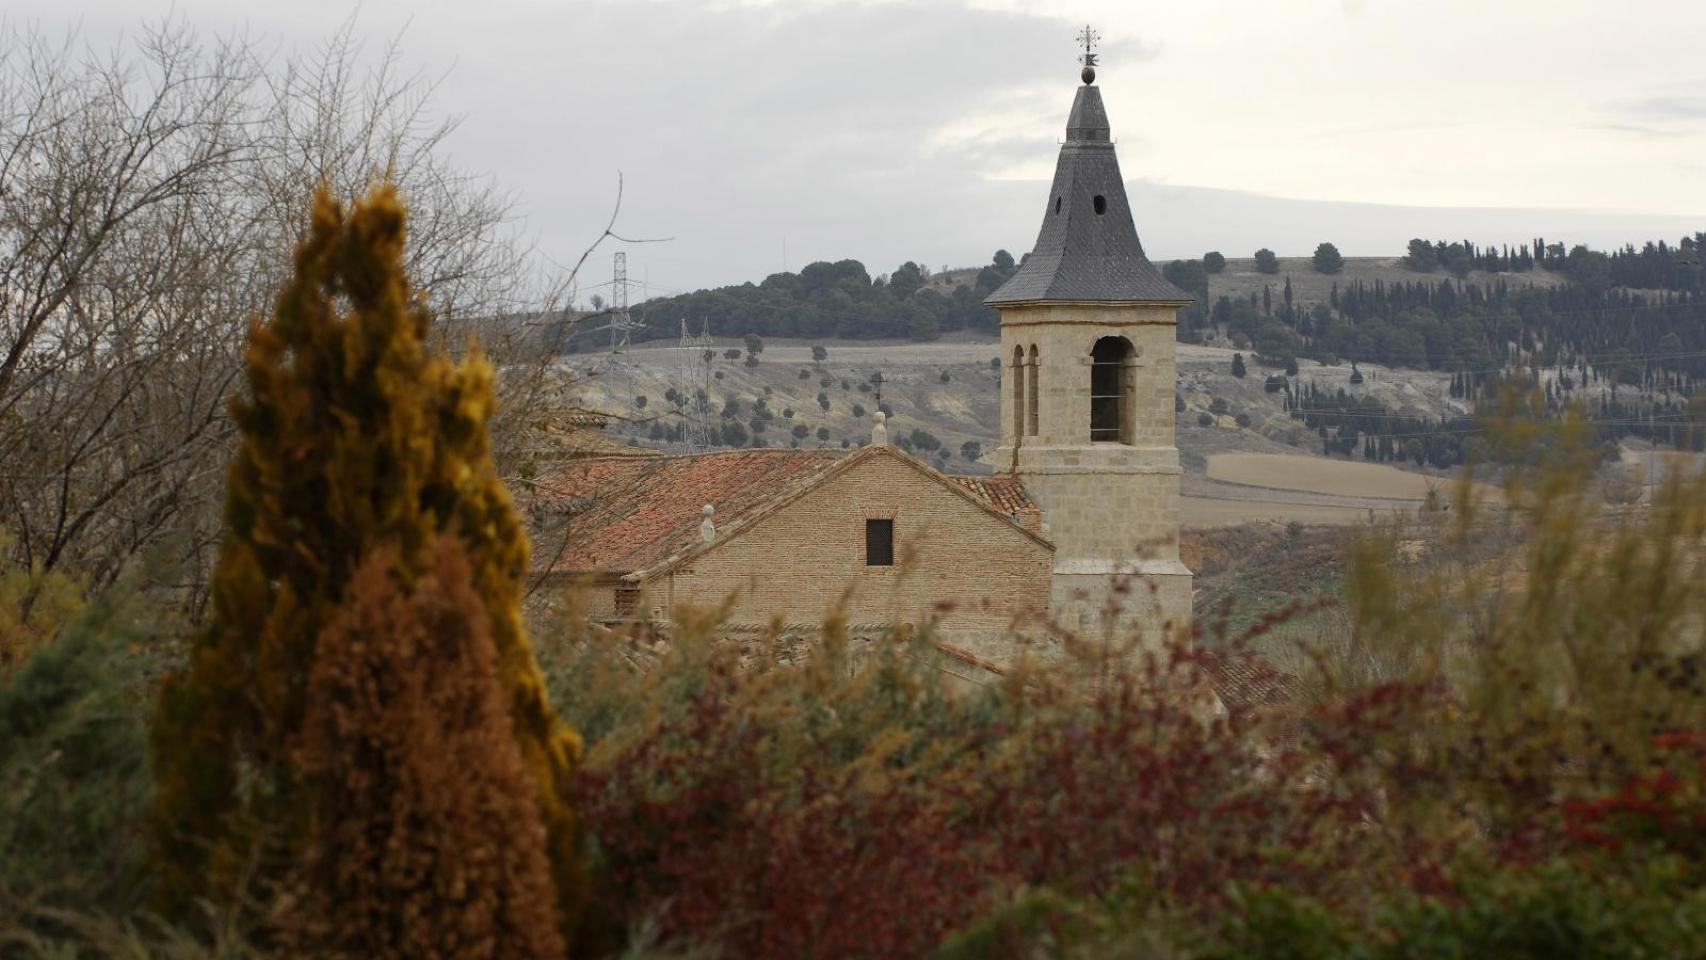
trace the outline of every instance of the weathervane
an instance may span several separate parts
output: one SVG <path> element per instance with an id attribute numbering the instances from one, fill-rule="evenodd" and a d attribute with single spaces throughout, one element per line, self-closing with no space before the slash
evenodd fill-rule
<path id="1" fill-rule="evenodd" d="M 1097 56 L 1093 51 L 1096 44 L 1100 41 L 1101 36 L 1087 23 L 1083 30 L 1077 35 L 1076 40 L 1083 46 L 1084 50 L 1081 60 L 1083 67 L 1081 74 L 1084 84 L 1092 84 L 1095 79 L 1095 68 L 1097 61 Z"/>

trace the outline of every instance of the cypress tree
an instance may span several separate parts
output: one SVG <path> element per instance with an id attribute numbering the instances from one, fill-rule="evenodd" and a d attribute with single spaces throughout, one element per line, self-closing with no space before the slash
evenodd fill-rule
<path id="1" fill-rule="evenodd" d="M 444 536 L 431 549 L 433 565 L 409 590 L 394 577 L 398 557 L 389 546 L 374 551 L 357 568 L 345 602 L 321 636 L 307 689 L 303 736 L 295 758 L 312 807 L 311 828 L 302 860 L 287 886 L 291 894 L 276 921 L 285 954 L 389 960 L 429 956 L 516 960 L 560 960 L 564 954 L 540 813 L 509 719 L 484 605 L 474 590 L 464 550 L 455 536 Z"/>
<path id="2" fill-rule="evenodd" d="M 566 931 L 575 921 L 584 888 L 575 855 L 575 819 L 565 800 L 582 745 L 552 712 L 521 621 L 520 601 L 531 548 L 490 456 L 486 423 L 494 405 L 493 368 L 475 348 L 458 364 L 428 348 L 429 312 L 403 275 L 405 209 L 388 185 L 348 212 L 322 189 L 271 320 L 252 322 L 246 356 L 247 391 L 231 403 L 240 443 L 228 468 L 224 539 L 212 585 L 212 612 L 183 669 L 164 684 L 153 737 L 158 790 L 152 832 L 163 909 L 182 917 L 200 900 L 230 905 L 242 877 L 276 882 L 300 864 L 309 833 L 307 797 L 295 755 L 303 736 L 307 682 L 358 565 L 380 546 L 395 551 L 392 574 L 406 588 L 431 568 L 430 545 L 443 535 L 460 541 L 487 624 L 512 731 L 544 826 L 559 921 Z"/>

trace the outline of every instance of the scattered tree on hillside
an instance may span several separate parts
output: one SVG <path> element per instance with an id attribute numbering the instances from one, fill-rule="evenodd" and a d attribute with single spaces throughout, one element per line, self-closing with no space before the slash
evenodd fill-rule
<path id="1" fill-rule="evenodd" d="M 889 276 L 888 288 L 897 300 L 904 300 L 910 297 L 924 285 L 926 278 L 925 271 L 916 262 L 906 261 Z"/>
<path id="2" fill-rule="evenodd" d="M 827 359 L 828 353 L 826 348 L 818 344 L 814 344 L 811 348 L 811 353 L 814 363 L 821 368 L 822 363 Z"/>
<path id="3" fill-rule="evenodd" d="M 1277 257 L 1271 249 L 1261 247 L 1254 255 L 1256 269 L 1261 273 L 1272 275 L 1279 273 L 1279 267 Z"/>
<path id="4" fill-rule="evenodd" d="M 1335 274 L 1340 272 L 1344 265 L 1344 259 L 1335 245 L 1329 242 L 1322 242 L 1316 249 L 1312 258 L 1313 267 L 1317 272 L 1325 274 Z"/>
<path id="5" fill-rule="evenodd" d="M 911 445 L 918 450 L 931 451 L 939 449 L 941 445 L 940 441 L 930 433 L 920 428 L 914 428 L 909 435 Z"/>
<path id="6" fill-rule="evenodd" d="M 1207 298 L 1207 273 L 1201 261 L 1193 260 L 1173 260 L 1163 265 L 1162 269 L 1163 277 L 1182 290 L 1193 295 L 1200 302 Z"/>
<path id="7" fill-rule="evenodd" d="M 1403 260 L 1406 267 L 1411 270 L 1422 273 L 1432 273 L 1438 266 L 1438 257 L 1433 246 L 1430 242 L 1420 238 L 1414 238 L 1409 241 L 1407 253 Z"/>
<path id="8" fill-rule="evenodd" d="M 1204 270 L 1209 274 L 1218 274 L 1224 271 L 1226 264 L 1226 258 L 1219 251 L 1209 251 L 1202 259 Z"/>
<path id="9" fill-rule="evenodd" d="M 1238 378 L 1244 378 L 1247 374 L 1247 368 L 1242 353 L 1235 353 L 1232 360 L 1231 369 L 1232 375 Z"/>

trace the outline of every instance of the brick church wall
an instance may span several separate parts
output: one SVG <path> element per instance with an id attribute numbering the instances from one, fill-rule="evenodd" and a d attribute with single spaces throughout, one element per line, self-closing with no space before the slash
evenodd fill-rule
<path id="1" fill-rule="evenodd" d="M 711 550 L 647 585 L 647 606 L 662 613 L 682 602 L 706 607 L 734 595 L 730 624 L 763 624 L 778 614 L 787 622 L 817 624 L 846 595 L 843 617 L 849 623 L 921 624 L 939 617 L 939 637 L 997 657 L 1011 654 L 1009 635 L 1016 621 L 1046 612 L 1051 590 L 1052 550 L 896 456 L 870 457 L 746 529 L 732 531 Z M 895 566 L 865 565 L 865 521 L 871 517 L 894 520 Z M 951 610 L 936 611 L 945 599 L 954 602 Z"/>

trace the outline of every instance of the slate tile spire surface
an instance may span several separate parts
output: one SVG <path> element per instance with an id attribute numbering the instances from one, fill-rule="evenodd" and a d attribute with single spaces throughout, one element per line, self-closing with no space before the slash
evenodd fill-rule
<path id="1" fill-rule="evenodd" d="M 984 302 L 993 306 L 1042 302 L 1189 303 L 1193 298 L 1164 279 L 1145 255 L 1137 235 L 1111 135 L 1111 128 L 1092 65 L 1087 64 L 1073 104 L 1039 235 L 1029 259 Z"/>

